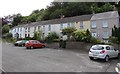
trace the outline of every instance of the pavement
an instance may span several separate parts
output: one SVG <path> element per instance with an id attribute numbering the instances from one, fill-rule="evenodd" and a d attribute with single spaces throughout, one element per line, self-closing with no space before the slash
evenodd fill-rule
<path id="1" fill-rule="evenodd" d="M 117 63 L 120 62 L 120 60 L 115 59 L 111 59 L 109 62 L 105 62 L 101 60 L 90 60 L 88 56 L 88 52 L 83 51 L 79 52 L 75 52 L 63 49 L 56 49 L 46 48 L 32 49 L 27 49 L 24 47 L 15 47 L 13 44 L 9 43 L 2 43 L 2 69 L 7 72 L 115 72 L 115 69 L 114 69 Z"/>

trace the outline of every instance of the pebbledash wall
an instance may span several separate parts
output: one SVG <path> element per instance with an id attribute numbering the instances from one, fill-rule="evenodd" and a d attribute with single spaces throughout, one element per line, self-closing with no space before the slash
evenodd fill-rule
<path id="1" fill-rule="evenodd" d="M 45 37 L 51 32 L 55 32 L 59 34 L 61 37 L 61 33 L 62 29 L 69 27 L 72 27 L 77 29 L 78 30 L 85 30 L 89 29 L 93 37 L 95 37 L 106 42 L 107 42 L 107 41 L 109 37 L 110 35 L 111 37 L 111 31 L 114 25 L 116 25 L 116 27 L 120 27 L 119 18 L 119 16 L 118 11 L 112 11 L 108 12 L 100 13 L 95 14 L 85 15 L 78 16 L 65 18 L 60 19 L 56 19 L 44 21 L 33 22 L 33 23 L 22 24 L 18 26 L 12 28 L 9 32 L 13 34 L 13 37 L 19 36 L 19 38 L 32 37 L 34 36 L 34 32 L 37 31 L 41 30 L 43 32 L 43 36 L 41 37 Z"/>

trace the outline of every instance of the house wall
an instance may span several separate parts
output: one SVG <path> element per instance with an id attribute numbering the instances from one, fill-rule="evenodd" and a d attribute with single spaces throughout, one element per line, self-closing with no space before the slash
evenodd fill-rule
<path id="1" fill-rule="evenodd" d="M 112 29 L 114 26 L 115 24 L 117 28 L 119 26 L 119 22 L 118 18 L 109 18 L 111 19 L 107 19 L 108 23 L 108 27 L 106 28 L 101 27 L 104 25 L 102 24 L 103 20 L 104 20 L 106 19 L 96 20 L 96 24 L 97 28 L 93 28 L 95 29 L 91 28 L 91 32 L 96 32 L 97 34 L 97 38 L 101 40 L 103 40 L 103 33 L 104 31 L 108 31 L 109 33 L 108 34 L 110 37 L 112 33 Z"/>
<path id="2" fill-rule="evenodd" d="M 87 28 L 90 32 L 90 21 L 83 21 L 83 27 L 85 28 L 80 28 L 80 22 L 75 22 L 74 24 L 76 29 L 79 30 L 87 30 Z"/>

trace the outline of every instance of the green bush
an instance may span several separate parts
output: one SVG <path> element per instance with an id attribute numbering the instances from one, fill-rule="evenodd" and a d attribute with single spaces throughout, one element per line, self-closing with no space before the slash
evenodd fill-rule
<path id="1" fill-rule="evenodd" d="M 109 36 L 109 41 L 113 43 L 118 43 L 118 38 L 116 37 L 111 36 L 110 38 Z"/>
<path id="2" fill-rule="evenodd" d="M 96 37 L 91 37 L 90 42 L 94 44 L 104 44 L 104 42 L 100 42 L 102 41 L 95 38 Z"/>
<path id="3" fill-rule="evenodd" d="M 12 38 L 12 36 L 13 38 L 12 33 L 7 33 L 6 36 L 6 38 Z"/>
<path id="4" fill-rule="evenodd" d="M 57 33 L 53 32 L 51 32 L 51 34 L 50 32 L 46 38 L 45 36 L 45 41 L 49 43 L 49 42 L 53 42 L 55 39 L 59 39 L 59 35 Z"/>
<path id="5" fill-rule="evenodd" d="M 78 30 L 73 33 L 73 36 L 77 42 L 78 41 L 90 42 L 91 36 L 92 38 L 90 31 L 88 29 L 85 31 Z"/>
<path id="6" fill-rule="evenodd" d="M 53 42 L 59 42 L 61 40 L 58 39 L 54 39 Z"/>
<path id="7" fill-rule="evenodd" d="M 23 40 L 34 40 L 34 38 L 30 37 L 27 37 L 23 38 Z"/>

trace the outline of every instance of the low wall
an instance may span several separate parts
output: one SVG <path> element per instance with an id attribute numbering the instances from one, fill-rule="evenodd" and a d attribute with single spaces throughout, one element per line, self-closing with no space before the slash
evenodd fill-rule
<path id="1" fill-rule="evenodd" d="M 94 44 L 82 42 L 67 42 L 66 45 L 66 49 L 75 50 L 82 50 L 89 51 L 90 47 Z M 57 49 L 59 49 L 59 43 L 55 42 L 57 43 L 51 43 L 47 44 L 47 47 Z M 120 45 L 114 44 L 113 45 L 115 48 L 120 50 Z"/>

